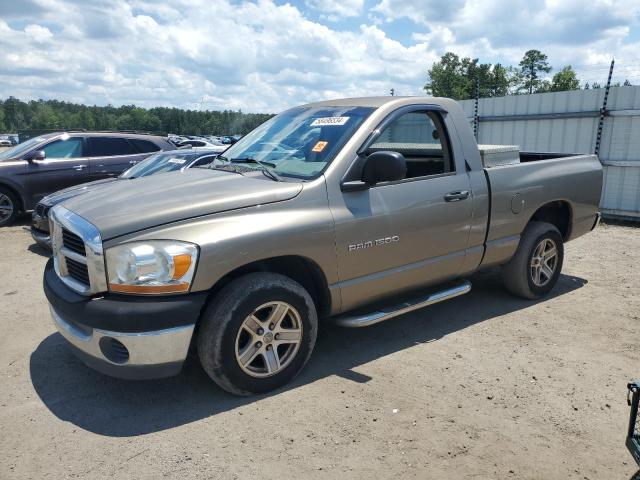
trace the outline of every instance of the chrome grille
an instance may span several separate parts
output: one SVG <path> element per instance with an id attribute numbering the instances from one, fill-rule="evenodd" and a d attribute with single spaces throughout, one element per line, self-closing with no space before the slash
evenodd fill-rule
<path id="1" fill-rule="evenodd" d="M 106 277 L 101 237 L 99 232 L 95 226 L 76 214 L 59 205 L 52 208 L 49 213 L 53 254 L 56 273 L 66 285 L 80 294 L 87 295 L 107 291 Z"/>
<path id="2" fill-rule="evenodd" d="M 69 276 L 83 284 L 90 287 L 90 282 L 88 270 L 87 265 L 69 258 L 66 258 L 66 265 Z"/>
<path id="3" fill-rule="evenodd" d="M 36 215 L 40 217 L 41 218 L 47 218 L 48 213 L 50 209 L 50 207 L 41 203 L 38 203 L 35 208 Z"/>
<path id="4" fill-rule="evenodd" d="M 83 256 L 86 256 L 84 240 L 79 236 L 68 230 L 63 227 L 62 234 L 63 246 L 68 249 Z"/>

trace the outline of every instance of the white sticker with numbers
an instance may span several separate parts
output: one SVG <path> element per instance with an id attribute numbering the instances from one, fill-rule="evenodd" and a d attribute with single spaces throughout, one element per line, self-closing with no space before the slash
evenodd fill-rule
<path id="1" fill-rule="evenodd" d="M 321 126 L 341 126 L 346 124 L 350 117 L 322 117 L 314 120 L 311 124 L 312 127 Z"/>

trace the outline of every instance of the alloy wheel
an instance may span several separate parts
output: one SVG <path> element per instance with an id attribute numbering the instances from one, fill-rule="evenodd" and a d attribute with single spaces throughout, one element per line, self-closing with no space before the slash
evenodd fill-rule
<path id="1" fill-rule="evenodd" d="M 294 307 L 286 302 L 275 301 L 261 305 L 245 318 L 236 337 L 235 353 L 238 364 L 243 371 L 253 377 L 262 378 L 274 375 L 286 368 L 294 359 L 299 349 L 302 340 L 303 328 L 300 315 Z"/>
<path id="2" fill-rule="evenodd" d="M 534 251 L 530 264 L 531 277 L 534 284 L 539 287 L 545 286 L 553 277 L 558 264 L 558 251 L 556 243 L 548 237 L 539 242 Z"/>
<path id="3" fill-rule="evenodd" d="M 0 223 L 6 222 L 12 215 L 14 211 L 14 205 L 12 200 L 7 194 L 0 193 Z"/>

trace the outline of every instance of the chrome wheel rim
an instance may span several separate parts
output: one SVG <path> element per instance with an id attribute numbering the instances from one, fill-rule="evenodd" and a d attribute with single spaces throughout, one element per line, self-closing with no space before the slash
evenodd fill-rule
<path id="1" fill-rule="evenodd" d="M 13 213 L 14 205 L 10 197 L 4 194 L 0 193 L 0 223 L 3 223 L 9 219 Z"/>
<path id="2" fill-rule="evenodd" d="M 303 327 L 300 315 L 296 309 L 286 302 L 274 301 L 259 306 L 249 315 L 244 320 L 237 335 L 235 345 L 235 353 L 238 364 L 245 373 L 253 377 L 262 378 L 274 375 L 286 368 L 294 359 L 299 349 L 302 339 Z"/>
<path id="3" fill-rule="evenodd" d="M 530 266 L 531 277 L 535 286 L 542 287 L 549 283 L 553 277 L 557 267 L 558 261 L 558 249 L 556 243 L 552 240 L 547 238 L 542 240 L 536 247 L 532 256 Z"/>

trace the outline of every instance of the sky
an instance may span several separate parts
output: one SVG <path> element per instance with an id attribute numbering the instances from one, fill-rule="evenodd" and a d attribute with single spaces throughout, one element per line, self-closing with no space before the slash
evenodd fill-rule
<path id="1" fill-rule="evenodd" d="M 387 95 L 392 87 L 399 95 L 423 95 L 429 66 L 447 51 L 489 62 L 516 66 L 526 50 L 536 48 L 547 54 L 556 71 L 566 65 L 574 65 L 582 81 L 605 83 L 611 58 L 616 58 L 615 78 L 640 84 L 640 0 L 317 0 L 233 2 L 228 0 L 0 0 L 0 99 L 12 96 L 25 100 L 43 98 L 101 105 L 173 106 L 182 108 L 274 113 L 296 105 L 329 98 Z"/>

